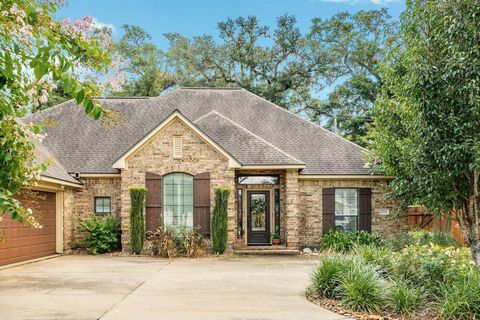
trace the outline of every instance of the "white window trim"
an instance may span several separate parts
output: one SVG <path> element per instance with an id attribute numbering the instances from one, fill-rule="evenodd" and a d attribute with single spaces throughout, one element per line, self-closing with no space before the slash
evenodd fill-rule
<path id="1" fill-rule="evenodd" d="M 338 188 L 335 188 L 335 229 L 337 228 L 336 219 L 338 217 L 348 217 L 352 218 L 355 217 L 357 221 L 356 226 L 357 230 L 355 231 L 359 231 L 359 219 L 360 213 L 359 215 L 360 198 L 359 189 L 354 187 L 348 188 L 350 187 L 342 187 Z M 351 214 L 349 215 L 341 215 L 337 214 L 336 209 L 336 199 L 337 193 L 336 195 L 337 190 L 356 190 L 357 198 L 357 210 L 356 215 Z"/>

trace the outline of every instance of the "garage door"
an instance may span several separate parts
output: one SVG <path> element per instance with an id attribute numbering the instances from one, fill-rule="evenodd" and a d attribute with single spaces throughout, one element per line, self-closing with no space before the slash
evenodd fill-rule
<path id="1" fill-rule="evenodd" d="M 25 204 L 34 208 L 35 215 L 42 226 L 42 229 L 35 229 L 18 222 L 12 219 L 6 214 L 3 215 L 3 219 L 0 223 L 0 265 L 3 265 L 35 258 L 51 255 L 56 253 L 56 198 L 55 193 L 43 192 L 35 192 L 34 200 L 28 200 L 25 196 L 17 198 L 20 202 Z M 28 199 L 32 199 L 31 195 Z"/>

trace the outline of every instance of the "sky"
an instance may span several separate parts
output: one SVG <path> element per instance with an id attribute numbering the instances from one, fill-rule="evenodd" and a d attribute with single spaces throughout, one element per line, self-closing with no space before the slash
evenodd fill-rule
<path id="1" fill-rule="evenodd" d="M 89 15 L 93 17 L 98 24 L 104 24 L 113 28 L 116 41 L 122 34 L 121 26 L 126 23 L 140 26 L 152 35 L 152 41 L 160 47 L 165 49 L 168 43 L 163 36 L 163 33 L 176 32 L 189 37 L 204 34 L 217 35 L 216 24 L 229 18 L 253 15 L 257 16 L 262 24 L 273 28 L 277 17 L 286 14 L 295 15 L 299 28 L 304 32 L 308 31 L 311 19 L 315 17 L 327 18 L 340 11 L 356 12 L 362 10 L 378 9 L 383 7 L 387 7 L 391 16 L 396 19 L 405 8 L 405 0 L 133 0 L 67 0 L 66 6 L 61 8 L 57 15 L 60 18 L 69 18 L 73 20 Z"/>

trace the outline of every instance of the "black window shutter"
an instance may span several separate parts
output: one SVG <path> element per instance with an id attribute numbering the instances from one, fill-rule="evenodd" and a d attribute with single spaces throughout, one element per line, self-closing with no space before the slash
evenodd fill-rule
<path id="1" fill-rule="evenodd" d="M 194 217 L 193 215 L 194 228 L 198 228 L 203 235 L 207 238 L 210 236 L 210 172 L 204 172 L 194 176 Z"/>
<path id="2" fill-rule="evenodd" d="M 372 210 L 371 197 L 372 191 L 371 193 L 371 188 L 360 188 L 359 191 L 359 230 L 363 230 L 371 232 L 372 218 Z"/>
<path id="3" fill-rule="evenodd" d="M 162 189 L 162 176 L 151 172 L 147 172 L 146 177 L 145 184 L 147 189 L 145 205 L 146 205 L 145 216 L 145 225 L 146 231 L 154 231 L 163 224 L 162 199 L 163 194 Z"/>
<path id="4" fill-rule="evenodd" d="M 335 229 L 335 188 L 322 188 L 322 213 L 323 229 L 323 233 L 325 233 L 332 229 Z"/>

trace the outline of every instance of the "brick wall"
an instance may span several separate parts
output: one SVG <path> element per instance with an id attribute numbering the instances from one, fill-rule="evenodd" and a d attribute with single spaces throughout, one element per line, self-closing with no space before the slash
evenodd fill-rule
<path id="1" fill-rule="evenodd" d="M 319 180 L 299 179 L 299 206 L 300 210 L 299 219 L 300 226 L 299 239 L 300 246 L 317 246 L 322 232 L 322 187 L 328 187 L 359 188 L 363 187 L 372 189 L 372 232 L 377 232 L 389 239 L 399 232 L 404 232 L 408 230 L 407 216 L 402 214 L 400 217 L 396 214 L 397 206 L 395 201 L 387 198 L 386 192 L 387 180 Z M 380 208 L 389 208 L 389 215 L 380 215 Z"/>
<path id="2" fill-rule="evenodd" d="M 145 172 L 151 172 L 162 175 L 174 172 L 183 172 L 193 175 L 204 172 L 210 172 L 211 176 L 211 209 L 213 209 L 214 199 L 214 188 L 221 186 L 229 187 L 231 191 L 229 200 L 228 215 L 228 228 L 229 232 L 228 242 L 231 246 L 235 240 L 235 175 L 234 169 L 228 169 L 228 159 L 192 130 L 179 119 L 174 119 L 143 146 L 127 159 L 126 168 L 122 170 L 121 189 L 121 197 L 122 207 L 121 211 L 122 231 L 122 244 L 123 250 L 128 251 L 130 246 L 130 197 L 128 188 L 134 186 L 145 186 Z M 182 136 L 183 150 L 182 159 L 173 159 L 173 136 Z"/>
<path id="3" fill-rule="evenodd" d="M 64 249 L 72 249 L 77 247 L 78 242 L 84 237 L 79 226 L 80 220 L 84 219 L 94 212 L 94 197 L 99 196 L 111 197 L 111 213 L 118 218 L 121 210 L 121 183 L 120 178 L 81 178 L 85 188 L 76 190 L 70 189 L 66 189 L 64 195 Z"/>

